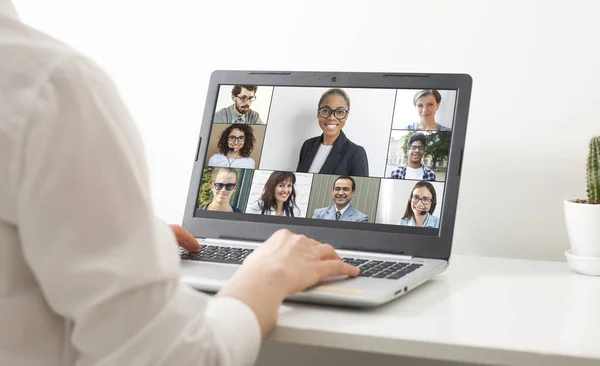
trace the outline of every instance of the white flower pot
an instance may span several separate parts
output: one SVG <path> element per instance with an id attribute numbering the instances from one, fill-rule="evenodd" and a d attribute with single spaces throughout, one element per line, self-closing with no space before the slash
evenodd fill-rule
<path id="1" fill-rule="evenodd" d="M 576 203 L 575 200 L 564 200 L 564 210 L 566 227 L 572 254 L 576 256 L 589 258 L 593 257 L 600 258 L 600 204 L 594 204 Z"/>

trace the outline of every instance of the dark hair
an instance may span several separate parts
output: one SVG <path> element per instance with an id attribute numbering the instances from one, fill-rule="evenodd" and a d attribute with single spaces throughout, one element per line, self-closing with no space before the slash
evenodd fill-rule
<path id="1" fill-rule="evenodd" d="M 428 212 L 433 215 L 437 202 L 436 193 L 434 186 L 430 183 L 425 181 L 418 181 L 412 189 L 409 199 L 407 203 L 404 215 L 401 219 L 410 219 L 413 217 L 413 213 L 411 205 L 411 201 L 414 190 L 421 187 L 425 187 L 429 190 L 432 195 L 432 202 L 430 208 Z"/>
<path id="2" fill-rule="evenodd" d="M 319 109 L 321 105 L 328 96 L 335 94 L 337 94 L 344 98 L 345 101 L 348 107 L 348 110 L 350 110 L 350 99 L 346 92 L 344 90 L 337 88 L 333 88 L 324 92 L 321 97 L 318 103 L 318 107 Z"/>
<path id="3" fill-rule="evenodd" d="M 254 148 L 254 144 L 256 140 L 254 136 L 253 129 L 251 125 L 245 124 L 231 124 L 222 132 L 218 142 L 217 147 L 220 153 L 227 156 L 228 150 L 228 137 L 232 130 L 237 129 L 244 133 L 245 137 L 244 144 L 240 151 L 239 155 L 244 158 L 249 157 Z"/>
<path id="4" fill-rule="evenodd" d="M 255 85 L 235 85 L 232 89 L 232 93 L 231 91 L 232 96 L 237 97 L 241 92 L 241 90 L 242 88 L 246 89 L 251 92 L 255 92 L 255 94 L 257 90 L 257 86 Z"/>
<path id="5" fill-rule="evenodd" d="M 338 176 L 334 182 L 333 187 L 334 188 L 335 188 L 335 184 L 338 180 L 342 179 L 346 179 L 351 181 L 352 183 L 352 191 L 354 192 L 356 190 L 356 186 L 355 181 L 352 177 L 348 176 L 339 176 L 339 178 Z"/>
<path id="6" fill-rule="evenodd" d="M 214 168 L 212 172 L 211 181 L 211 183 L 215 183 L 217 178 L 218 174 L 222 172 L 234 174 L 236 178 L 236 184 L 237 182 L 237 172 L 235 169 L 227 167 L 221 167 L 217 168 Z"/>
<path id="7" fill-rule="evenodd" d="M 410 148 L 410 147 L 415 141 L 419 141 L 422 142 L 423 146 L 426 146 L 427 142 L 427 137 L 423 133 L 417 132 L 409 137 L 407 144 L 407 147 Z"/>
<path id="8" fill-rule="evenodd" d="M 438 105 L 439 104 L 441 103 L 441 94 L 436 90 L 431 89 L 429 90 L 422 90 L 416 93 L 413 99 L 413 103 L 415 107 L 416 106 L 417 100 L 422 97 L 425 96 L 429 95 L 433 95 Z"/>
<path id="9" fill-rule="evenodd" d="M 296 180 L 295 174 L 291 172 L 281 171 L 274 171 L 270 176 L 265 184 L 263 191 L 258 203 L 258 207 L 263 215 L 268 211 L 276 208 L 276 204 L 274 192 L 277 185 L 288 180 L 292 181 L 292 192 L 288 198 L 284 203 L 283 208 L 285 215 L 290 217 L 294 217 L 294 207 L 298 207 L 295 202 L 296 196 L 296 192 L 294 187 Z"/>

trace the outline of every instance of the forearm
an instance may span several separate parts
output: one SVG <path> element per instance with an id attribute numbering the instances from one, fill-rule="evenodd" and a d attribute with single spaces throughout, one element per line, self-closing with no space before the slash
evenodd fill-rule
<path id="1" fill-rule="evenodd" d="M 249 306 L 256 315 L 261 331 L 263 338 L 267 336 L 276 325 L 278 317 L 279 307 L 285 296 L 282 292 L 282 286 L 279 280 L 281 276 L 269 270 L 254 268 L 246 268 L 242 267 L 238 273 L 233 277 L 229 284 L 216 295 L 218 297 L 232 297 L 240 300 Z"/>

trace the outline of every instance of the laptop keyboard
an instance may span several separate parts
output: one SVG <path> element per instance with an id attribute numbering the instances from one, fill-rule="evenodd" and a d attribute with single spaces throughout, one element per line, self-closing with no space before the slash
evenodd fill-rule
<path id="1" fill-rule="evenodd" d="M 180 255 L 181 259 L 193 260 L 209 262 L 236 264 L 241 264 L 246 257 L 254 250 L 252 249 L 220 246 L 208 245 L 203 245 L 199 252 L 190 252 L 180 247 Z"/>
<path id="2" fill-rule="evenodd" d="M 408 274 L 421 267 L 421 264 L 390 261 L 371 260 L 348 258 L 344 257 L 342 260 L 347 263 L 357 267 L 361 270 L 359 277 L 367 277 L 391 279 L 398 279 Z M 252 249 L 209 245 L 205 245 L 197 252 L 191 252 L 179 247 L 180 257 L 181 259 L 220 263 L 238 264 L 242 264 L 243 260 L 254 250 Z"/>
<path id="3" fill-rule="evenodd" d="M 360 270 L 359 277 L 367 277 L 391 279 L 398 279 L 415 270 L 421 267 L 421 264 L 390 261 L 368 260 L 362 259 L 342 258 L 343 261 L 359 268 Z"/>

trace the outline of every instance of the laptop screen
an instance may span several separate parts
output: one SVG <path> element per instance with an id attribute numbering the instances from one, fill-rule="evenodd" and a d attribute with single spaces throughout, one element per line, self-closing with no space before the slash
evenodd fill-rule
<path id="1" fill-rule="evenodd" d="M 220 85 L 212 120 L 194 217 L 209 217 L 226 213 L 231 220 L 264 221 L 303 225 L 359 229 L 437 235 L 443 222 L 442 212 L 457 90 L 423 89 L 347 88 L 253 85 Z"/>

